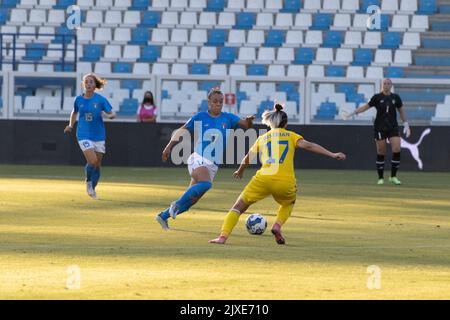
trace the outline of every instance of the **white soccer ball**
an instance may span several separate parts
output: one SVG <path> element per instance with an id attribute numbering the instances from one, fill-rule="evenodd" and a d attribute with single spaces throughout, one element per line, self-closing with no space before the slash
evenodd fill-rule
<path id="1" fill-rule="evenodd" d="M 247 218 L 246 223 L 246 227 L 248 232 L 253 235 L 259 235 L 263 234 L 267 227 L 267 221 L 265 217 L 260 214 L 252 214 Z"/>

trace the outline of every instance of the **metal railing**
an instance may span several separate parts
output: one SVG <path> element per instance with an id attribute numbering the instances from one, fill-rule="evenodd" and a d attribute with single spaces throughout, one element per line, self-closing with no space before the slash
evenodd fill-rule
<path id="1" fill-rule="evenodd" d="M 215 76 L 201 75 L 192 76 L 158 75 L 140 75 L 111 73 L 99 75 L 110 81 L 109 87 L 99 94 L 107 95 L 108 90 L 111 95 L 109 98 L 115 110 L 119 112 L 119 117 L 113 121 L 136 122 L 136 115 L 131 114 L 120 116 L 120 108 L 121 100 L 114 99 L 114 89 L 110 87 L 113 80 L 121 83 L 115 85 L 121 87 L 125 80 L 135 80 L 141 85 L 138 89 L 146 89 L 153 92 L 157 107 L 158 122 L 186 122 L 186 115 L 175 114 L 169 117 L 165 116 L 162 103 L 163 99 L 162 94 L 164 81 L 178 81 L 180 90 L 182 81 L 195 81 L 199 83 L 203 81 L 219 82 L 223 84 L 222 89 L 227 93 L 237 93 L 241 82 L 256 82 L 258 85 L 265 82 L 272 82 L 278 85 L 284 82 L 295 83 L 295 87 L 299 96 L 297 114 L 291 118 L 291 123 L 317 125 L 327 124 L 340 125 L 371 125 L 372 119 L 367 111 L 353 120 L 343 121 L 338 117 L 318 120 L 314 117 L 316 108 L 327 99 L 315 99 L 316 89 L 320 84 L 334 84 L 336 88 L 339 84 L 372 85 L 374 93 L 380 92 L 381 80 L 368 79 L 330 78 L 298 78 L 286 77 L 280 78 L 248 76 L 244 77 Z M 14 97 L 18 95 L 18 89 L 26 80 L 35 87 L 47 83 L 52 79 L 52 84 L 69 82 L 73 89 L 71 95 L 77 95 L 81 93 L 81 84 L 82 74 L 73 72 L 49 73 L 31 73 L 12 71 L 0 72 L 0 76 L 3 77 L 2 86 L 3 109 L 0 118 L 19 119 L 32 119 L 61 120 L 67 118 L 67 109 L 63 109 L 63 98 L 61 98 L 60 112 L 52 114 L 43 108 L 41 112 L 31 113 L 23 112 L 19 114 L 14 111 Z M 447 87 L 450 96 L 450 80 L 436 79 L 393 79 L 394 89 L 414 84 L 419 90 L 440 90 Z M 450 119 L 441 119 L 437 121 L 429 119 L 409 119 L 412 124 L 450 125 Z M 235 105 L 233 109 L 225 105 L 224 111 L 239 112 Z M 404 106 L 410 110 L 412 104 L 404 100 Z M 429 110 L 434 112 L 435 106 L 430 104 Z M 365 94 L 365 100 L 370 99 L 370 94 Z M 189 103 L 197 103 L 191 99 Z M 149 81 L 144 87 L 144 81 Z M 202 101 L 197 101 L 199 107 Z M 337 104 L 338 109 L 343 107 Z M 181 104 L 188 102 L 182 101 Z"/>
<path id="2" fill-rule="evenodd" d="M 66 34 L 34 33 L 0 33 L 0 71 L 3 70 L 3 64 L 12 64 L 12 70 L 17 71 L 18 64 L 34 64 L 61 65 L 61 70 L 64 71 L 67 65 L 74 67 L 71 71 L 76 71 L 78 56 L 77 47 L 78 43 L 76 34 Z M 23 37 L 25 36 L 31 36 L 37 38 L 45 37 L 54 38 L 54 40 L 62 40 L 54 43 L 61 44 L 61 48 L 42 48 L 30 46 L 23 48 L 18 48 L 17 43 L 23 43 L 19 37 Z M 26 50 L 27 52 L 34 51 L 61 51 L 61 59 L 56 60 L 28 59 L 17 59 L 17 50 Z M 3 52 L 8 50 L 12 50 L 12 59 L 5 58 Z M 68 52 L 74 52 L 73 59 L 69 60 L 65 59 Z M 37 40 L 32 42 L 32 44 L 42 44 L 45 46 L 49 43 L 45 42 L 40 42 Z M 72 42 L 72 38 L 74 41 L 74 48 L 67 47 Z"/>

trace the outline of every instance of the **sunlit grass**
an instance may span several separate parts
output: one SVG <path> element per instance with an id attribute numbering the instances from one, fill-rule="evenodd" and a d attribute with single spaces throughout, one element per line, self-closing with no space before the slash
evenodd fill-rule
<path id="1" fill-rule="evenodd" d="M 245 229 L 243 216 L 226 246 L 211 245 L 207 241 L 217 235 L 226 213 L 254 171 L 247 172 L 244 181 L 232 181 L 230 169 L 220 170 L 212 189 L 192 210 L 170 221 L 171 231 L 163 232 L 153 217 L 181 194 L 189 181 L 187 169 L 104 168 L 98 191 L 99 200 L 95 201 L 86 196 L 82 167 L 44 166 L 0 166 L 0 298 L 7 299 L 295 299 L 450 299 L 450 173 L 402 173 L 403 186 L 376 186 L 374 172 L 350 171 L 304 170 L 298 173 L 299 195 L 293 214 L 284 227 L 287 246 L 277 246 L 269 232 L 261 236 L 250 236 Z M 277 206 L 273 199 L 265 199 L 248 211 L 263 213 L 273 223 Z M 381 290 L 367 289 L 367 268 L 372 264 L 381 268 Z M 81 269 L 81 289 L 67 289 L 68 267 L 76 264 Z"/>

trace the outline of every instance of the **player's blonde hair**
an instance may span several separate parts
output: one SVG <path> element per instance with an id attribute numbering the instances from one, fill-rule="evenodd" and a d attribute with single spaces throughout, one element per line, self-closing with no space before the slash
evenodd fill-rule
<path id="1" fill-rule="evenodd" d="M 284 128 L 288 122 L 288 118 L 287 114 L 283 111 L 283 106 L 279 103 L 275 103 L 274 108 L 271 110 L 266 110 L 262 115 L 262 123 L 268 126 L 272 129 L 279 128 Z"/>
<path id="2" fill-rule="evenodd" d="M 82 79 L 82 85 L 84 90 L 85 86 L 85 81 L 88 77 L 92 77 L 94 80 L 96 87 L 96 89 L 102 90 L 104 87 L 106 83 L 106 80 L 93 73 L 87 73 L 89 74 L 85 74 Z"/>

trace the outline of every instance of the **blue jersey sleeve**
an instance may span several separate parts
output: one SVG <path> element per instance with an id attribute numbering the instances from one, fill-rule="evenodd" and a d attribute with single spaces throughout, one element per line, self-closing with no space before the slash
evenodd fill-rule
<path id="1" fill-rule="evenodd" d="M 103 107 L 103 111 L 107 113 L 109 113 L 112 109 L 112 107 L 108 100 L 109 99 L 107 99 L 103 97 L 104 102 Z"/>
<path id="2" fill-rule="evenodd" d="M 78 98 L 77 96 L 74 100 L 73 112 L 78 113 L 79 111 L 78 102 L 77 104 Z"/>
<path id="3" fill-rule="evenodd" d="M 189 131 L 193 131 L 194 129 L 194 125 L 195 121 L 201 121 L 198 113 L 197 113 L 188 120 L 185 125 L 185 128 L 189 130 Z"/>
<path id="4" fill-rule="evenodd" d="M 233 129 L 234 129 L 238 128 L 238 124 L 240 120 L 241 120 L 239 116 L 230 113 L 229 116 L 230 114 L 231 125 Z"/>

